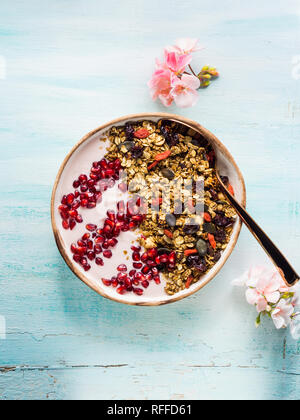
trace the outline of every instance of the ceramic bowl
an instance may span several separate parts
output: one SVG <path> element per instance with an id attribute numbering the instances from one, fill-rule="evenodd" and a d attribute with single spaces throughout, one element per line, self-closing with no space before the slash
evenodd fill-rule
<path id="1" fill-rule="evenodd" d="M 92 269 L 86 272 L 77 264 L 73 260 L 69 245 L 80 237 L 85 230 L 86 222 L 94 222 L 91 219 L 100 217 L 99 211 L 106 206 L 100 204 L 93 210 L 79 210 L 84 219 L 84 223 L 78 224 L 73 231 L 67 231 L 63 229 L 58 209 L 62 196 L 67 193 L 73 191 L 72 182 L 82 173 L 88 173 L 93 161 L 100 160 L 105 153 L 104 143 L 99 141 L 100 137 L 113 126 L 123 125 L 128 121 L 150 120 L 156 122 L 161 119 L 171 119 L 188 124 L 201 133 L 212 145 L 218 157 L 218 164 L 221 174 L 229 176 L 231 184 L 234 188 L 237 199 L 244 205 L 246 204 L 246 193 L 244 180 L 241 172 L 227 148 L 210 132 L 198 123 L 177 115 L 161 113 L 145 113 L 121 117 L 103 125 L 84 136 L 74 147 L 66 157 L 62 164 L 55 181 L 52 195 L 51 208 L 52 225 L 55 238 L 59 251 L 71 270 L 87 285 L 102 296 L 124 304 L 147 306 L 154 306 L 171 303 L 187 297 L 197 292 L 213 279 L 225 264 L 232 252 L 237 242 L 241 228 L 241 222 L 238 217 L 234 226 L 230 242 L 216 265 L 195 284 L 188 289 L 171 296 L 167 295 L 164 291 L 164 280 L 160 286 L 152 283 L 143 296 L 138 296 L 133 293 L 128 293 L 124 295 L 119 295 L 114 288 L 104 286 L 100 277 L 110 278 L 116 271 L 116 267 L 122 262 L 123 254 L 108 261 L 103 268 L 92 264 Z M 125 239 L 129 244 L 127 236 L 123 235 Z M 102 269 L 106 271 L 102 273 Z"/>

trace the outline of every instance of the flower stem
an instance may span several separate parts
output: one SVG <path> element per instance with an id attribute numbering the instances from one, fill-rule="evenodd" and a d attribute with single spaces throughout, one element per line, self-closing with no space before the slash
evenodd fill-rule
<path id="1" fill-rule="evenodd" d="M 197 77 L 196 73 L 194 71 L 191 66 L 190 64 L 189 67 L 189 68 L 194 76 Z"/>

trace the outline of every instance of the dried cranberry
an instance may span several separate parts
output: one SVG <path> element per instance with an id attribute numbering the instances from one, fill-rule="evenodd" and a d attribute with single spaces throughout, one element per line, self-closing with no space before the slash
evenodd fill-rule
<path id="1" fill-rule="evenodd" d="M 138 159 L 142 157 L 143 155 L 143 148 L 141 146 L 135 145 L 131 150 L 131 154 L 134 159 Z"/>
<path id="2" fill-rule="evenodd" d="M 127 140 L 131 140 L 133 138 L 135 130 L 134 129 L 132 125 L 128 122 L 125 125 L 125 133 Z"/>

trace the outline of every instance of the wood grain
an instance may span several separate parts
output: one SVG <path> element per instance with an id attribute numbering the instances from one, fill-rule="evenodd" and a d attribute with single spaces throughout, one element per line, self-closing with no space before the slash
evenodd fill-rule
<path id="1" fill-rule="evenodd" d="M 1 144 L 0 187 L 0 232 L 1 237 L 0 314 L 6 318 L 7 338 L 0 341 L 0 399 L 122 398 L 180 398 L 297 399 L 300 391 L 300 343 L 292 341 L 287 331 L 276 331 L 267 319 L 258 331 L 254 327 L 255 310 L 246 304 L 241 290 L 233 290 L 229 282 L 254 263 L 269 263 L 264 253 L 245 229 L 229 262 L 216 279 L 197 294 L 173 305 L 153 308 L 126 307 L 101 298 L 78 281 L 65 265 L 56 247 L 52 234 L 49 205 L 53 180 L 64 157 L 74 144 L 90 129 L 121 115 L 143 112 L 164 112 L 163 106 L 151 102 L 146 84 L 161 48 L 181 36 L 199 37 L 206 48 L 195 57 L 195 67 L 207 64 L 216 65 L 222 75 L 211 87 L 203 91 L 196 107 L 184 111 L 172 106 L 169 111 L 197 121 L 214 133 L 227 146 L 245 175 L 248 195 L 248 209 L 299 270 L 300 209 L 299 172 L 300 138 L 300 81 L 292 77 L 292 58 L 300 53 L 299 5 L 293 0 L 258 1 L 216 0 L 213 5 L 205 0 L 128 0 L 124 2 L 45 0 L 17 0 L 1 4 L 0 53 L 7 61 L 7 78 L 0 81 L 0 138 Z"/>

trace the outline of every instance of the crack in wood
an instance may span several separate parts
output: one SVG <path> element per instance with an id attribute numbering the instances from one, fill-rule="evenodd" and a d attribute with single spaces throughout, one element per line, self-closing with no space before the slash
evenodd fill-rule
<path id="1" fill-rule="evenodd" d="M 110 365 L 86 365 L 54 366 L 4 366 L 0 366 L 0 373 L 5 373 L 15 371 L 25 372 L 26 371 L 54 371 L 70 369 L 82 369 L 97 368 L 101 369 L 112 368 L 119 368 L 128 366 L 128 364 L 112 364 Z"/>

